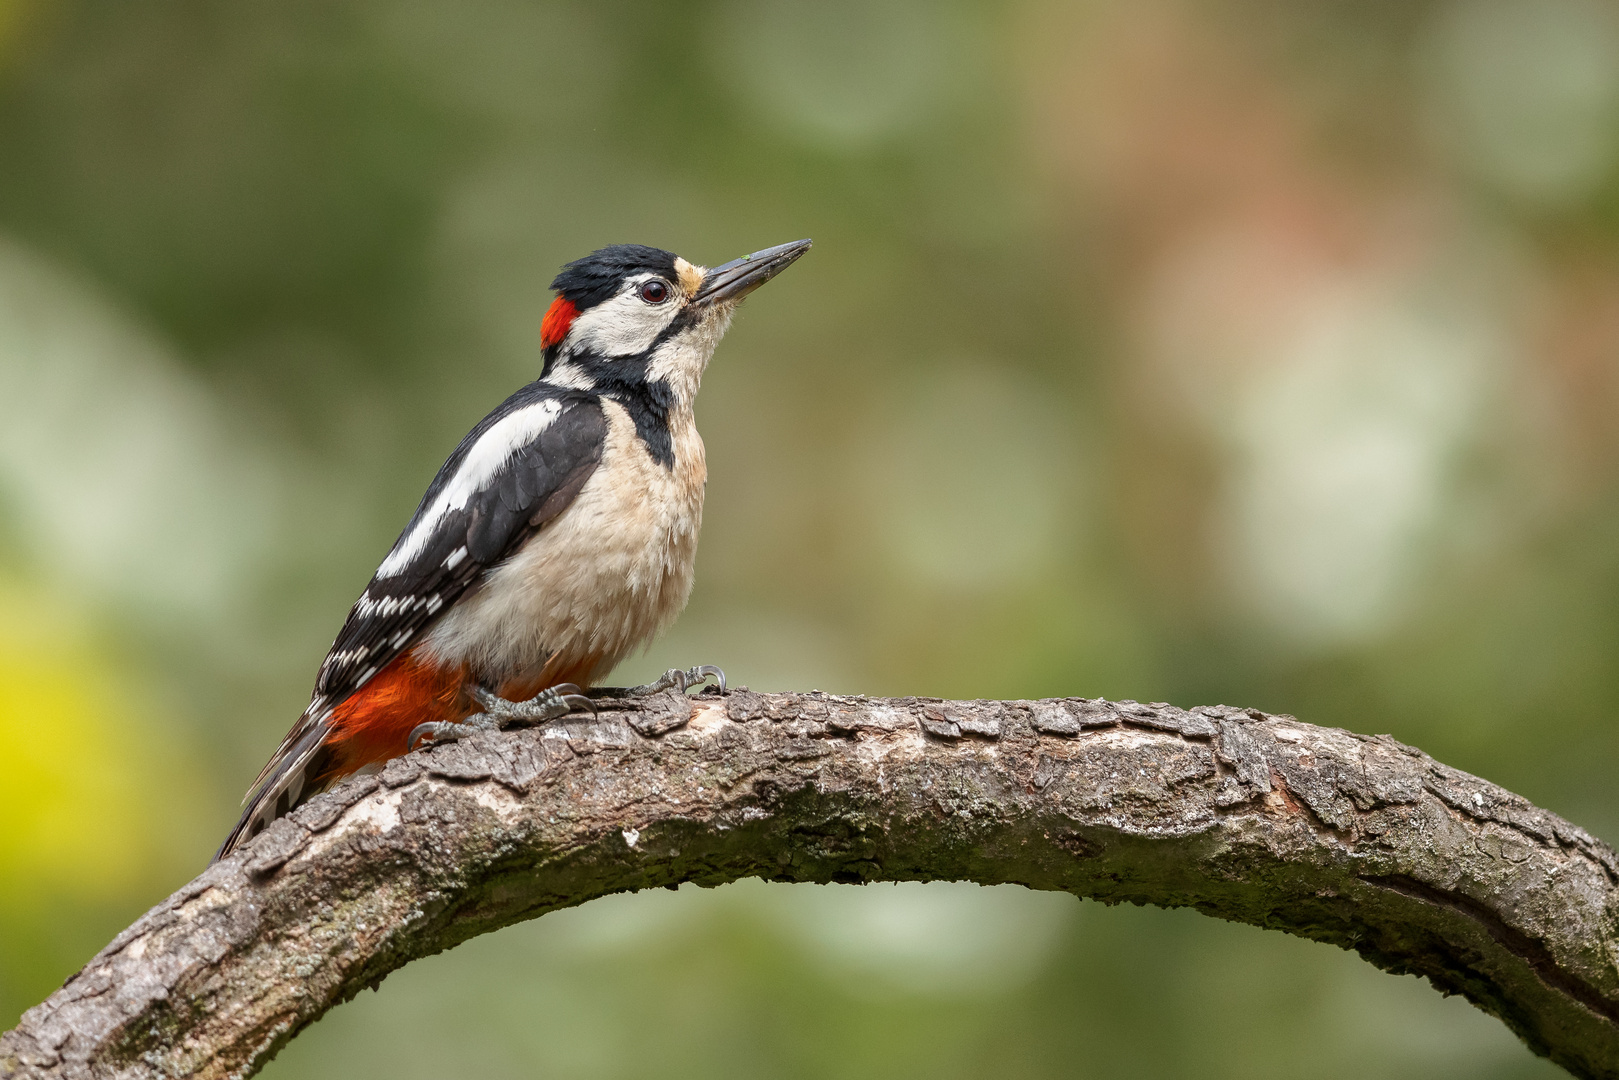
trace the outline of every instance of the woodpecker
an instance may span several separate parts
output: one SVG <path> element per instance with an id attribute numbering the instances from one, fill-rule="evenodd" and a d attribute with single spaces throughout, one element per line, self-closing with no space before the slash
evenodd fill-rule
<path id="1" fill-rule="evenodd" d="M 583 692 L 674 620 L 689 598 L 706 481 L 705 450 L 692 416 L 701 376 L 741 299 L 803 255 L 812 242 L 800 239 L 707 270 L 665 250 L 639 245 L 612 245 L 566 265 L 550 286 L 556 294 L 540 325 L 541 374 L 480 420 L 439 469 L 414 514 L 357 600 L 319 670 L 310 703 L 251 786 L 239 821 L 215 856 L 217 862 L 287 813 L 347 775 L 374 770 L 425 740 L 446 740 L 515 723 L 544 722 L 591 705 Z M 676 668 L 633 694 L 724 678 L 718 667 Z"/>

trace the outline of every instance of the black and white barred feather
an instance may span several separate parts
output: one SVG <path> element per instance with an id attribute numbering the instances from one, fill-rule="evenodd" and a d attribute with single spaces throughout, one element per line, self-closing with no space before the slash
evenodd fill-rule
<path id="1" fill-rule="evenodd" d="M 442 612 L 479 583 L 481 578 L 570 505 L 601 461 L 607 425 L 597 395 L 541 381 L 520 389 L 475 426 L 439 470 L 416 511 L 353 607 L 321 667 L 310 704 L 255 781 L 242 817 L 217 854 L 217 859 L 313 793 L 323 769 L 322 752 L 331 712 L 416 642 Z"/>

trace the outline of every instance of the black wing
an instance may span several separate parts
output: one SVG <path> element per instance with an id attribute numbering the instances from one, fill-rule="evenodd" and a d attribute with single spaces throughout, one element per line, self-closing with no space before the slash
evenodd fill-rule
<path id="1" fill-rule="evenodd" d="M 412 518 L 351 611 L 321 667 L 310 704 L 254 783 L 250 804 L 216 859 L 313 793 L 317 759 L 330 712 L 411 645 L 432 622 L 483 576 L 572 503 L 599 463 L 605 441 L 606 421 L 598 399 L 581 392 L 535 382 L 512 396 L 471 431 L 439 471 Z"/>
<path id="2" fill-rule="evenodd" d="M 471 431 L 440 471 L 382 567 L 387 569 L 420 528 L 428 530 L 415 550 L 388 574 L 380 568 L 352 609 L 321 668 L 314 699 L 330 708 L 348 697 L 412 643 L 416 636 L 479 578 L 570 505 L 600 460 L 607 426 L 599 402 L 583 394 L 537 383 L 514 396 Z M 453 505 L 432 523 L 423 521 L 444 493 L 462 479 L 480 454 L 491 456 L 480 444 L 495 434 L 502 420 L 539 405 L 552 405 L 558 412 L 534 438 L 519 445 L 458 505 Z"/>

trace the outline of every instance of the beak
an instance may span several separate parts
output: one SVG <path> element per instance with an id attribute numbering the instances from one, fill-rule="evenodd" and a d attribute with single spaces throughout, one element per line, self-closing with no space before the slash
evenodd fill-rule
<path id="1" fill-rule="evenodd" d="M 775 276 L 800 257 L 812 246 L 812 240 L 805 239 L 765 249 L 732 261 L 708 271 L 691 303 L 707 305 L 724 301 L 737 301 Z"/>

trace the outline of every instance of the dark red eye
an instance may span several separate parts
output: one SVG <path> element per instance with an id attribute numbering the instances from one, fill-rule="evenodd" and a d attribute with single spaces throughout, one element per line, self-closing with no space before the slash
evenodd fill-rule
<path id="1" fill-rule="evenodd" d="M 663 280 L 652 279 L 643 283 L 640 288 L 640 295 L 643 300 L 651 304 L 660 304 L 666 300 L 669 294 L 669 288 Z"/>

